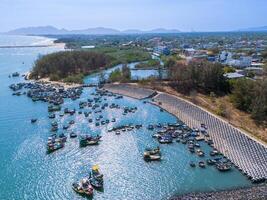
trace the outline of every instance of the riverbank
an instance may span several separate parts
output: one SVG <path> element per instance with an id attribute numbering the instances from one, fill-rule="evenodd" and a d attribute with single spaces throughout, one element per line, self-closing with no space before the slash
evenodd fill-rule
<path id="1" fill-rule="evenodd" d="M 161 92 L 156 92 L 159 94 L 152 98 L 152 103 L 158 106 L 179 118 L 191 128 L 199 127 L 202 122 L 207 125 L 209 130 L 209 134 L 214 144 L 214 147 L 224 154 L 227 158 L 233 162 L 237 169 L 239 169 L 246 176 L 254 182 L 263 181 L 267 179 L 267 146 L 263 143 L 247 134 L 206 110 L 180 97 Z M 153 90 L 140 87 L 135 84 L 125 84 L 125 89 L 122 84 L 118 85 L 114 84 L 103 88 L 119 94 L 141 99 L 149 96 L 144 94 L 151 94 Z"/>
<path id="2" fill-rule="evenodd" d="M 175 197 L 170 198 L 170 200 L 227 200 L 263 200 L 267 199 L 267 185 L 265 184 L 260 184 L 262 185 L 255 186 L 248 188 L 243 188 L 231 190 L 217 192 L 199 193 L 193 193 Z"/>

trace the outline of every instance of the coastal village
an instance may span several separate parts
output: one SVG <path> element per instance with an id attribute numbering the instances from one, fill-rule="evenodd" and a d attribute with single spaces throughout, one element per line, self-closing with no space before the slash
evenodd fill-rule
<path id="1" fill-rule="evenodd" d="M 245 130 L 234 126 L 221 115 L 217 115 L 187 99 L 183 96 L 178 96 L 148 85 L 140 85 L 140 83 L 153 80 L 156 86 L 157 81 L 166 85 L 170 80 L 169 75 L 160 77 L 161 70 L 168 74 L 167 64 L 171 62 L 180 63 L 185 66 L 200 63 L 210 63 L 211 67 L 223 66 L 223 75 L 225 81 L 241 79 L 248 79 L 254 81 L 264 79 L 265 75 L 266 51 L 267 44 L 265 39 L 257 39 L 245 40 L 240 36 L 233 41 L 229 38 L 220 40 L 221 36 L 217 37 L 217 41 L 209 41 L 209 36 L 205 39 L 196 37 L 193 41 L 189 36 L 188 41 L 179 41 L 176 36 L 155 36 L 151 35 L 149 40 L 137 37 L 135 41 L 131 40 L 125 43 L 125 36 L 116 39 L 122 41 L 115 45 L 113 40 L 109 41 L 105 38 L 104 43 L 92 44 L 84 39 L 70 51 L 70 43 L 66 43 L 66 51 L 60 55 L 68 54 L 68 59 L 80 51 L 82 56 L 90 57 L 92 51 L 110 48 L 125 52 L 136 48 L 148 55 L 139 61 L 140 57 L 134 58 L 135 63 L 132 67 L 128 67 L 129 64 L 120 64 L 110 69 L 106 68 L 103 75 L 101 71 L 96 71 L 80 77 L 84 79 L 88 76 L 87 82 L 73 82 L 73 77 L 69 77 L 59 80 L 60 74 L 49 76 L 37 73 L 44 66 L 37 62 L 34 70 L 23 76 L 27 82 L 12 84 L 8 87 L 13 91 L 13 96 L 27 96 L 34 102 L 47 102 L 47 115 L 50 125 L 49 136 L 46 143 L 47 154 L 52 156 L 56 152 L 64 151 L 69 144 L 78 139 L 78 148 L 95 148 L 102 145 L 110 134 L 116 137 L 129 134 L 144 132 L 150 136 L 150 140 L 155 145 L 146 145 L 142 150 L 142 159 L 147 163 L 164 161 L 166 156 L 165 147 L 169 145 L 185 146 L 188 151 L 187 155 L 189 159 L 186 165 L 192 170 L 198 168 L 202 170 L 213 167 L 220 173 L 226 174 L 230 171 L 240 173 L 248 179 L 251 183 L 258 184 L 261 188 L 267 177 L 266 165 L 267 161 L 267 152 L 266 143 Z M 96 193 L 105 191 L 106 175 L 101 173 L 101 166 L 94 162 L 89 172 L 70 186 L 78 194 L 91 197 Z M 140 123 L 131 122 L 125 123 L 119 122 L 142 114 L 142 107 L 126 105 L 129 97 L 134 99 L 142 104 L 158 108 L 158 113 L 166 113 L 175 116 L 177 121 L 152 123 L 148 121 Z M 144 72 L 149 69 L 156 71 L 158 75 L 149 74 L 144 78 L 132 79 L 131 74 L 138 71 Z M 28 121 L 34 126 L 38 126 L 40 118 L 34 117 Z M 9 79 L 15 79 L 21 76 L 17 71 L 9 75 Z M 65 38 L 59 38 L 57 42 L 63 43 Z M 41 56 L 39 60 L 46 59 L 46 56 Z M 89 128 L 80 130 L 82 125 Z M 109 112 L 118 114 L 107 116 Z M 93 56 L 100 57 L 97 52 Z M 106 60 L 104 56 L 99 60 Z M 64 104 L 71 100 L 72 103 Z"/>

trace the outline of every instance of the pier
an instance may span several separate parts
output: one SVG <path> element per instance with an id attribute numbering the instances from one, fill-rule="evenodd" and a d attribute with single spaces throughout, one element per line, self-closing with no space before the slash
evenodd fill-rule
<path id="1" fill-rule="evenodd" d="M 137 99 L 143 99 L 155 96 L 157 94 L 156 91 L 150 89 L 140 88 L 140 87 L 128 84 L 106 84 L 103 89 L 105 89 L 111 92 L 119 94 L 126 96 L 128 96 Z"/>

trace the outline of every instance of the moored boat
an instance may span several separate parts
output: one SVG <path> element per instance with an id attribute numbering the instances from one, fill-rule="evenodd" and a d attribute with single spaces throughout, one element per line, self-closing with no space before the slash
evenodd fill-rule
<path id="1" fill-rule="evenodd" d="M 92 196 L 93 194 L 93 188 L 88 178 L 84 178 L 78 182 L 73 183 L 72 185 L 72 189 L 76 192 L 80 194 L 85 195 Z"/>
<path id="2" fill-rule="evenodd" d="M 101 173 L 100 174 L 100 170 L 98 165 L 94 165 L 92 168 L 92 169 L 89 174 L 89 180 L 92 186 L 97 189 L 102 189 L 103 187 L 104 181 L 103 177 L 105 176 Z"/>
<path id="3" fill-rule="evenodd" d="M 232 166 L 230 163 L 228 163 L 218 162 L 216 165 L 216 167 L 218 170 L 223 172 L 231 170 Z"/>
<path id="4" fill-rule="evenodd" d="M 200 161 L 199 163 L 199 167 L 204 168 L 205 168 L 205 162 L 204 161 Z"/>
<path id="5" fill-rule="evenodd" d="M 38 119 L 34 118 L 32 120 L 31 118 L 31 123 L 34 123 L 38 121 L 36 120 Z"/>

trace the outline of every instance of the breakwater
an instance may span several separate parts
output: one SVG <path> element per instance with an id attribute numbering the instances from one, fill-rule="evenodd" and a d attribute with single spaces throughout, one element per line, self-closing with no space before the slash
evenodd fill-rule
<path id="1" fill-rule="evenodd" d="M 253 200 L 257 199 L 258 200 L 263 200 L 267 199 L 267 184 L 262 184 L 264 185 L 253 186 L 255 187 L 237 189 L 224 191 L 217 192 L 197 193 L 193 193 L 176 197 L 171 198 L 170 200 L 208 200 L 223 200 L 227 199 L 236 200 L 242 200 L 246 199 L 247 200 Z"/>
<path id="2" fill-rule="evenodd" d="M 155 91 L 150 89 L 140 88 L 140 87 L 128 84 L 106 84 L 103 89 L 104 89 L 108 90 L 114 93 L 120 94 L 122 95 L 131 97 L 137 99 L 142 99 L 154 96 L 156 93 Z"/>

